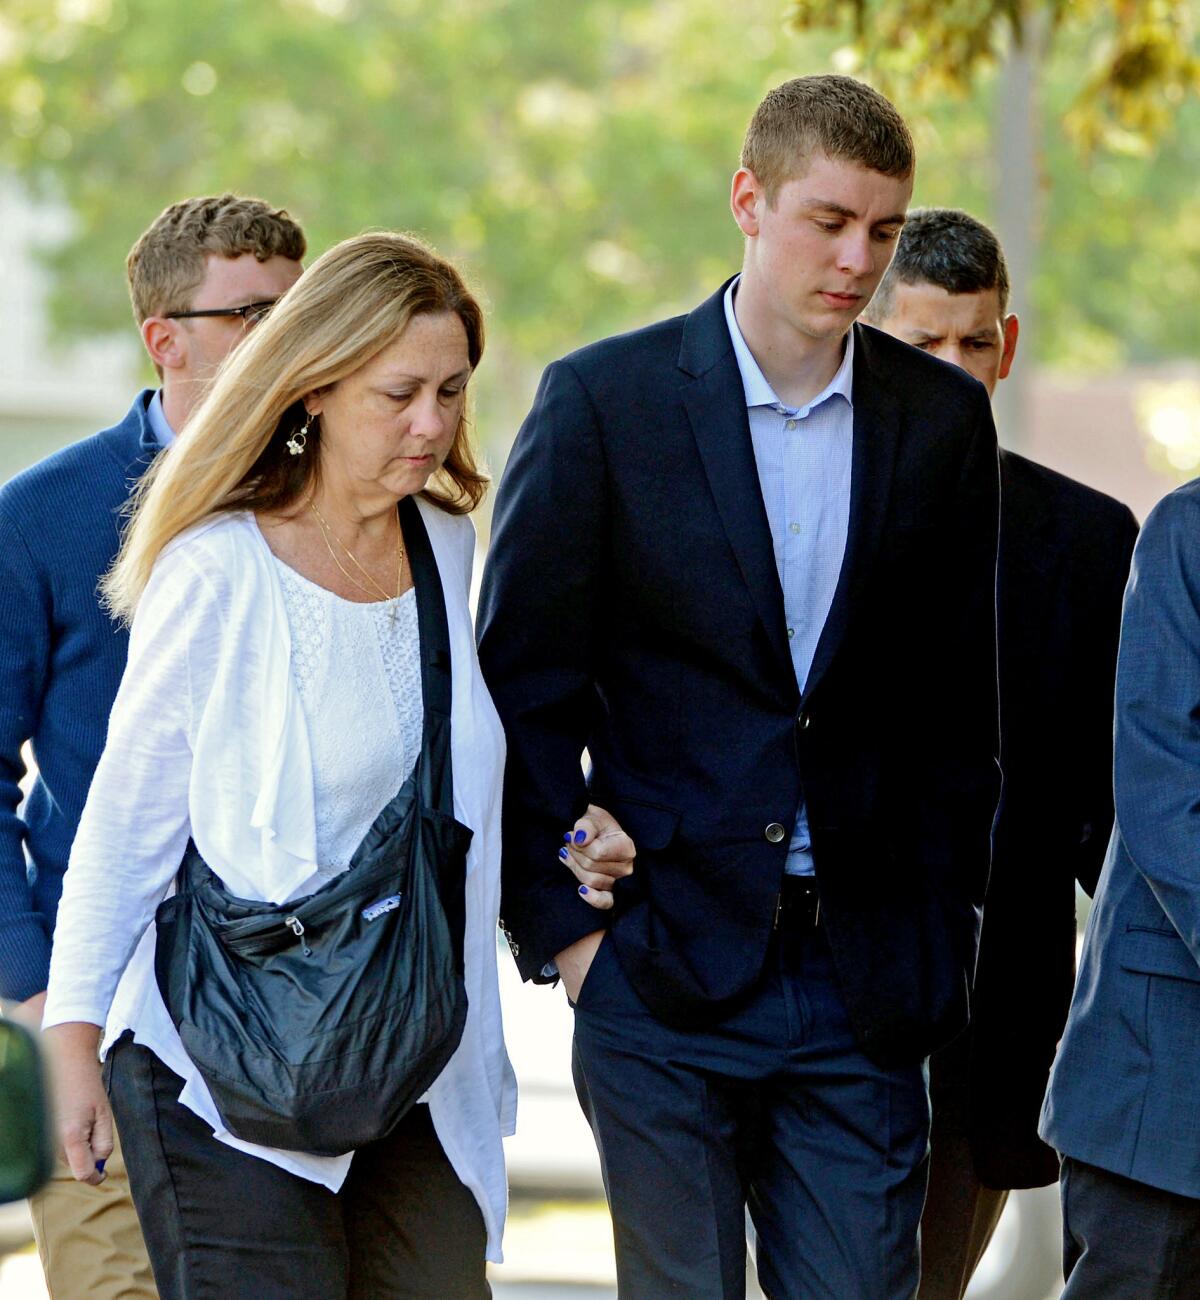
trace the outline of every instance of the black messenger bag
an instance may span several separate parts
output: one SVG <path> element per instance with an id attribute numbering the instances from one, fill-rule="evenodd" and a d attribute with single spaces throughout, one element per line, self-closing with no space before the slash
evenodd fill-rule
<path id="1" fill-rule="evenodd" d="M 240 899 L 230 894 L 189 843 L 173 894 L 157 910 L 156 976 L 164 1003 L 229 1132 L 244 1140 L 290 1150 L 329 1155 L 343 1153 L 385 1136 L 441 1073 L 461 1039 L 467 1011 L 463 966 L 465 860 L 473 832 L 454 819 L 450 742 L 451 664 L 448 628 L 439 574 L 420 512 L 408 497 L 399 504 L 416 589 L 424 717 L 422 751 L 412 774 L 371 826 L 347 870 L 315 893 L 282 905 Z"/>

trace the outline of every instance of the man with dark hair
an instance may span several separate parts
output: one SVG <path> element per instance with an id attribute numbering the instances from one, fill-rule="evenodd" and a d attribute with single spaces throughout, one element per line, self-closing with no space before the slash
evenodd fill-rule
<path id="1" fill-rule="evenodd" d="M 922 1300 L 960 1300 L 991 1237 L 1011 1188 L 1046 1186 L 1058 1177 L 1058 1157 L 1037 1136 L 1038 1113 L 1074 983 L 1075 880 L 1090 894 L 1095 887 L 1112 822 L 1112 701 L 1122 596 L 1138 526 L 1127 506 L 1014 453 L 1001 451 L 1002 511 L 998 595 L 1003 797 L 996 826 L 970 1029 L 930 1061 L 933 1117 L 929 1192 L 922 1221 Z M 990 229 L 960 210 L 929 209 L 910 212 L 894 258 L 863 318 L 977 377 L 991 394 L 1013 365 L 1018 336 L 1018 317 L 1008 311 L 1009 279 L 1002 249 Z"/>
<path id="2" fill-rule="evenodd" d="M 548 367 L 500 487 L 480 615 L 480 659 L 507 732 L 503 912 L 521 973 L 542 982 L 560 975 L 574 1007 L 576 1083 L 599 1145 L 614 1225 L 621 1297 L 734 1297 L 744 1292 L 746 1206 L 757 1228 L 759 1276 L 768 1295 L 872 1300 L 914 1293 L 929 1130 L 924 1058 L 963 1028 L 998 789 L 994 598 L 999 493 L 995 438 L 987 396 L 974 381 L 854 322 L 887 268 L 912 190 L 914 151 L 905 123 L 882 95 L 847 77 L 802 77 L 768 94 L 750 124 L 730 203 L 746 242 L 742 271 L 690 314 L 590 346 Z"/>
<path id="3" fill-rule="evenodd" d="M 155 455 L 181 430 L 219 364 L 300 275 L 305 236 L 288 214 L 261 201 L 228 194 L 182 201 L 167 208 L 136 242 L 126 265 L 135 319 L 162 386 L 141 393 L 122 422 L 51 456 L 0 487 L 0 863 L 0 997 L 13 1004 L 12 1016 L 40 1028 L 56 912 L 71 844 L 103 743 L 109 714 L 125 664 L 129 634 L 100 608 L 96 585 L 117 554 L 122 504 Z M 61 1159 L 53 1180 L 32 1202 L 34 1228 L 51 1295 L 59 1297 L 153 1297 L 156 1293 L 118 1147 L 107 1162 L 102 1187 L 79 1184 Z M 21 808 L 27 742 L 39 773 Z"/>

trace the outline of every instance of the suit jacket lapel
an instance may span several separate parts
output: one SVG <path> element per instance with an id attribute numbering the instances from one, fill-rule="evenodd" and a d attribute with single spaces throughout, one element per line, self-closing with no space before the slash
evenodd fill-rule
<path id="1" fill-rule="evenodd" d="M 871 344 L 872 331 L 856 324 L 853 386 L 853 433 L 850 510 L 846 551 L 831 609 L 817 646 L 803 695 L 807 700 L 827 670 L 845 634 L 879 544 L 890 494 L 900 431 L 900 407 L 889 386 L 878 372 L 877 359 Z"/>
<path id="2" fill-rule="evenodd" d="M 694 379 L 684 387 L 683 401 L 724 531 L 775 652 L 790 679 L 794 679 L 786 633 L 783 597 L 751 439 L 743 386 L 724 315 L 723 288 L 689 315 L 685 327 L 678 365 Z"/>

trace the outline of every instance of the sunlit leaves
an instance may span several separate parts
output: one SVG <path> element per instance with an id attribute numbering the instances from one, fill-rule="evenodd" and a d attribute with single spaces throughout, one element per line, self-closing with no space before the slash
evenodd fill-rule
<path id="1" fill-rule="evenodd" d="M 881 83 L 926 100 L 948 93 L 968 94 L 1014 43 L 1031 43 L 1041 52 L 1063 27 L 1087 28 L 1094 36 L 1081 86 L 1063 118 L 1065 129 L 1085 152 L 1101 147 L 1125 151 L 1144 150 L 1166 130 L 1184 98 L 1200 91 L 1200 64 L 1195 45 L 1194 5 L 1188 0 L 792 0 L 788 19 L 798 30 L 831 29 L 849 34 L 854 57 Z"/>

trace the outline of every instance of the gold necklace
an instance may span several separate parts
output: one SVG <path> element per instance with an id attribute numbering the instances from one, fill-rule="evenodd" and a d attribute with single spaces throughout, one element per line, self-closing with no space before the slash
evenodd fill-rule
<path id="1" fill-rule="evenodd" d="M 367 595 L 388 602 L 399 600 L 405 553 L 403 548 L 398 513 L 396 519 L 397 565 L 396 592 L 393 597 L 365 568 L 350 549 L 333 531 L 323 517 L 314 502 L 310 499 L 309 508 L 317 519 L 325 545 L 332 559 L 345 578 Z M 370 584 L 369 588 L 353 576 L 341 562 L 330 541 L 331 537 Z M 389 610 L 389 621 L 394 624 L 397 608 L 394 603 Z"/>

